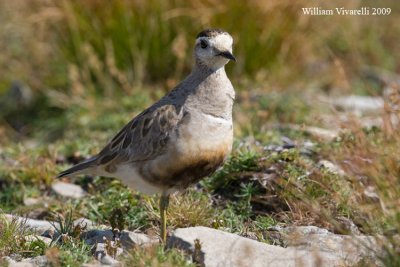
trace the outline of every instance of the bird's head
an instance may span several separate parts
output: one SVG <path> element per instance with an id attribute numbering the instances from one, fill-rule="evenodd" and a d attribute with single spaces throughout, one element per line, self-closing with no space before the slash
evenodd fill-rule
<path id="1" fill-rule="evenodd" d="M 224 31 L 217 29 L 206 29 L 198 34 L 196 39 L 195 50 L 195 54 L 196 64 L 203 66 L 205 66 L 210 69 L 216 70 L 222 67 L 226 64 L 231 60 L 236 61 L 235 57 L 233 56 L 232 51 L 233 40 L 230 34 Z"/>

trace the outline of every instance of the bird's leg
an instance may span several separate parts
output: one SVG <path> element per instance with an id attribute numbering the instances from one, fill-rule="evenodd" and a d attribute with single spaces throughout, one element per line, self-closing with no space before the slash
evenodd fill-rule
<path id="1" fill-rule="evenodd" d="M 160 200 L 161 226 L 161 239 L 164 244 L 166 244 L 166 239 L 167 235 L 166 230 L 166 213 L 168 208 L 169 202 L 169 195 L 162 194 Z"/>

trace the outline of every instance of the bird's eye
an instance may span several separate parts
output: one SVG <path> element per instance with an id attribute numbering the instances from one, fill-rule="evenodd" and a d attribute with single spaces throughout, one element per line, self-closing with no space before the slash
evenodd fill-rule
<path id="1" fill-rule="evenodd" d="M 208 45 L 206 41 L 205 40 L 201 40 L 200 45 L 202 46 L 200 47 L 204 49 L 207 48 Z"/>

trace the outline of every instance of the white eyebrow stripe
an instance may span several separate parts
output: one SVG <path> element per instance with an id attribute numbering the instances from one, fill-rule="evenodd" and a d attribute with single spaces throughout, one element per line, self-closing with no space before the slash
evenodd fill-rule
<path id="1" fill-rule="evenodd" d="M 224 47 L 228 47 L 232 46 L 233 42 L 233 41 L 232 37 L 228 34 L 220 34 L 211 39 L 214 44 Z"/>

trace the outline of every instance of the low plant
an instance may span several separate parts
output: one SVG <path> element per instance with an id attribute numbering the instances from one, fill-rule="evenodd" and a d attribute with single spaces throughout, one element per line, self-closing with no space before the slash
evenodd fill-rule
<path id="1" fill-rule="evenodd" d="M 149 227 L 151 222 L 148 219 L 147 205 L 146 204 L 145 198 L 124 186 L 117 180 L 108 178 L 97 180 L 94 185 L 96 192 L 88 198 L 84 199 L 79 203 L 77 205 L 83 209 L 81 210 L 88 219 L 104 224 L 107 223 L 111 225 L 113 230 L 133 229 L 144 228 L 144 229 Z"/>
<path id="2" fill-rule="evenodd" d="M 8 256 L 12 254 L 19 254 L 24 257 L 33 257 L 43 255 L 47 246 L 45 242 L 40 239 L 35 237 L 34 233 L 28 229 L 26 225 L 26 221 L 18 219 L 17 217 L 7 218 L 6 219 L 5 215 L 0 214 L 0 257 L 4 256 Z"/>

